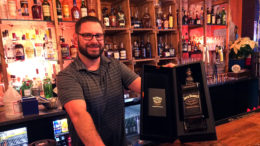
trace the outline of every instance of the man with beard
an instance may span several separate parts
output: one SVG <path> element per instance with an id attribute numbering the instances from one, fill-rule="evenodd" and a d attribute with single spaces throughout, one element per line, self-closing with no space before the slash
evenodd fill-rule
<path id="1" fill-rule="evenodd" d="M 121 146 L 126 145 L 124 126 L 124 89 L 128 89 L 140 93 L 141 89 L 141 78 L 122 63 L 114 59 L 107 58 L 103 55 L 104 39 L 104 33 L 101 22 L 95 17 L 88 16 L 82 18 L 76 22 L 75 28 L 74 39 L 77 43 L 79 49 L 77 58 L 71 64 L 58 74 L 57 79 L 58 95 L 62 105 L 65 109 L 68 115 L 69 128 L 73 146 L 79 146 L 83 145 L 98 146 L 106 145 L 109 146 Z"/>

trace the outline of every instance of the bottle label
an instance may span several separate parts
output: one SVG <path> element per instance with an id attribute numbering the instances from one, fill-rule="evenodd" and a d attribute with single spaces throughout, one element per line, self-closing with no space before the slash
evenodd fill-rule
<path id="1" fill-rule="evenodd" d="M 164 25 L 164 29 L 168 29 L 169 25 L 168 19 L 167 21 L 166 19 L 163 23 Z"/>
<path id="2" fill-rule="evenodd" d="M 70 5 L 63 5 L 62 10 L 63 8 L 63 14 L 64 18 L 69 18 L 70 17 L 69 6 Z"/>
<path id="3" fill-rule="evenodd" d="M 120 59 L 120 56 L 118 51 L 117 51 L 115 52 L 114 53 L 114 58 L 116 59 Z"/>
<path id="4" fill-rule="evenodd" d="M 15 53 L 16 59 L 18 57 L 19 58 L 24 56 L 23 48 L 17 48 L 15 49 Z"/>
<path id="5" fill-rule="evenodd" d="M 66 58 L 70 56 L 69 49 L 66 47 L 62 47 L 61 50 L 63 59 L 64 58 Z"/>
<path id="6" fill-rule="evenodd" d="M 71 56 L 72 58 L 76 58 L 77 54 L 77 48 L 73 47 L 75 48 L 71 48 Z"/>
<path id="7" fill-rule="evenodd" d="M 43 16 L 51 16 L 50 13 L 50 6 L 48 5 L 44 5 L 42 6 L 43 8 Z"/>
<path id="8" fill-rule="evenodd" d="M 212 24 L 215 24 L 216 20 L 214 14 L 212 17 Z"/>
<path id="9" fill-rule="evenodd" d="M 25 50 L 26 48 L 26 55 L 28 59 L 35 57 L 34 56 L 34 49 L 30 47 L 26 47 Z"/>
<path id="10" fill-rule="evenodd" d="M 73 15 L 75 19 L 79 19 L 80 17 L 80 15 L 78 11 L 74 11 L 73 14 Z"/>
<path id="11" fill-rule="evenodd" d="M 209 13 L 207 16 L 207 23 L 210 24 L 211 22 L 211 15 Z"/>
<path id="12" fill-rule="evenodd" d="M 83 17 L 87 16 L 87 8 L 81 8 L 81 17 Z"/>
<path id="13" fill-rule="evenodd" d="M 24 96 L 26 97 L 31 96 L 31 89 L 24 89 Z"/>
<path id="14" fill-rule="evenodd" d="M 173 28 L 173 16 L 170 16 L 169 19 L 169 27 L 172 28 Z"/>
<path id="15" fill-rule="evenodd" d="M 28 5 L 28 1 L 24 0 L 25 1 L 20 1 L 21 10 L 22 12 L 22 16 L 29 16 Z"/>
<path id="16" fill-rule="evenodd" d="M 104 25 L 107 27 L 111 26 L 110 25 L 109 21 L 109 17 L 104 17 Z"/>
<path id="17" fill-rule="evenodd" d="M 226 15 L 223 15 L 223 23 L 221 24 L 225 25 L 226 23 Z"/>
<path id="18" fill-rule="evenodd" d="M 125 60 L 126 58 L 126 50 L 121 50 L 120 53 L 120 58 L 121 60 Z"/>

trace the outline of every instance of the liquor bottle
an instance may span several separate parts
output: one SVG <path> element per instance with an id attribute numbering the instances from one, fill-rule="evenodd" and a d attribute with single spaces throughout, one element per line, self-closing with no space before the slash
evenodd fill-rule
<path id="1" fill-rule="evenodd" d="M 182 52 L 184 53 L 188 52 L 188 44 L 184 38 L 184 37 L 183 35 L 182 42 Z"/>
<path id="2" fill-rule="evenodd" d="M 226 14 L 225 9 L 226 8 L 222 7 L 221 17 L 222 23 L 220 24 L 225 25 L 226 25 Z"/>
<path id="3" fill-rule="evenodd" d="M 78 7 L 77 8 L 76 0 L 73 0 L 73 6 L 71 10 L 72 17 L 72 21 L 76 21 L 79 20 L 80 16 L 80 11 Z"/>
<path id="4" fill-rule="evenodd" d="M 135 16 L 134 20 L 135 18 L 134 24 L 134 28 L 142 28 L 142 22 L 140 18 L 139 20 L 139 12 L 140 11 L 136 10 Z"/>
<path id="5" fill-rule="evenodd" d="M 125 47 L 124 49 L 124 45 L 122 41 L 120 44 L 120 60 L 126 60 L 127 58 L 127 53 Z"/>
<path id="6" fill-rule="evenodd" d="M 187 25 L 188 23 L 188 19 L 189 19 L 186 11 L 184 10 L 183 9 L 184 13 L 182 20 L 184 25 Z"/>
<path id="7" fill-rule="evenodd" d="M 204 113 L 203 112 L 201 104 L 201 95 L 200 90 L 201 86 L 199 82 L 195 82 L 192 76 L 192 73 L 191 68 L 187 68 L 186 74 L 186 78 L 185 85 L 184 83 L 181 87 L 182 93 L 182 98 L 183 98 L 182 102 L 184 121 L 183 119 L 184 125 L 184 131 L 188 132 L 191 131 L 199 131 L 204 130 L 208 127 L 207 126 Z"/>
<path id="8" fill-rule="evenodd" d="M 150 28 L 151 26 L 151 17 L 148 11 L 148 7 L 145 8 L 145 13 L 144 13 L 142 21 L 143 23 L 143 27 L 146 28 Z"/>
<path id="9" fill-rule="evenodd" d="M 113 49 L 113 55 L 116 60 L 119 60 L 120 58 L 120 54 L 118 49 L 118 45 L 114 44 Z"/>
<path id="10" fill-rule="evenodd" d="M 53 97 L 53 92 L 51 79 L 48 77 L 48 73 L 45 74 L 45 79 L 43 80 L 43 84 L 44 94 L 45 98 L 49 98 Z"/>
<path id="11" fill-rule="evenodd" d="M 22 16 L 29 16 L 29 11 L 28 0 L 20 0 L 20 3 Z"/>
<path id="12" fill-rule="evenodd" d="M 165 47 L 163 51 L 163 57 L 167 57 L 165 58 L 170 57 L 169 45 L 165 43 Z"/>
<path id="13" fill-rule="evenodd" d="M 120 6 L 118 8 L 117 17 L 118 27 L 125 27 L 125 15 Z"/>
<path id="14" fill-rule="evenodd" d="M 16 43 L 17 38 L 16 37 L 15 33 L 13 33 L 13 41 L 15 53 L 15 56 L 16 60 L 20 60 L 21 61 L 25 59 L 24 46 L 22 44 Z M 24 37 L 21 38 L 24 40 L 25 40 L 25 34 Z"/>
<path id="15" fill-rule="evenodd" d="M 211 24 L 211 14 L 208 7 L 207 9 L 207 24 Z"/>
<path id="16" fill-rule="evenodd" d="M 49 35 L 48 31 L 45 35 L 44 39 L 45 41 L 43 47 L 44 49 L 45 59 L 49 59 L 50 60 L 54 59 L 54 52 L 53 48 L 52 39 L 49 37 L 52 35 Z"/>
<path id="17" fill-rule="evenodd" d="M 109 21 L 109 16 L 107 12 L 108 9 L 105 7 L 102 9 L 103 21 L 103 23 L 105 27 L 110 27 L 110 21 L 109 23 L 110 19 Z"/>
<path id="18" fill-rule="evenodd" d="M 214 13 L 214 7 L 212 5 L 211 14 L 211 23 L 212 25 L 216 24 L 216 17 Z"/>
<path id="19" fill-rule="evenodd" d="M 66 21 L 70 21 L 70 15 L 69 4 L 69 0 L 63 0 L 62 7 L 63 20 Z"/>
<path id="20" fill-rule="evenodd" d="M 151 45 L 149 36 L 148 35 L 146 46 L 145 44 L 146 50 L 146 57 L 148 58 L 152 58 L 152 50 L 151 52 L 152 48 L 152 45 Z"/>
<path id="21" fill-rule="evenodd" d="M 17 13 L 17 9 L 16 0 L 8 0 L 8 11 L 9 17 L 7 18 L 12 19 L 16 19 Z"/>
<path id="22" fill-rule="evenodd" d="M 200 26 L 201 22 L 198 11 L 196 11 L 196 17 L 195 22 L 198 26 L 199 24 Z"/>
<path id="23" fill-rule="evenodd" d="M 95 9 L 91 8 L 93 9 L 89 9 L 88 14 L 90 16 L 96 17 L 96 13 Z"/>
<path id="24" fill-rule="evenodd" d="M 60 37 L 61 45 L 60 43 L 61 47 L 61 52 L 63 60 L 64 59 L 71 59 L 70 54 L 70 50 L 69 45 L 65 43 L 65 39 L 62 37 Z"/>
<path id="25" fill-rule="evenodd" d="M 216 20 L 216 24 L 219 25 L 221 24 L 221 15 L 219 10 L 219 6 L 217 9 Z"/>
<path id="26" fill-rule="evenodd" d="M 34 77 L 32 83 L 32 88 L 31 89 L 33 97 L 34 96 L 40 96 L 40 90 L 37 82 L 36 77 Z"/>
<path id="27" fill-rule="evenodd" d="M 41 12 L 42 10 L 40 5 L 38 5 L 37 0 L 34 0 L 34 5 L 32 7 L 32 13 L 33 19 L 40 19 L 38 20 L 42 19 L 41 13 L 43 12 Z"/>
<path id="28" fill-rule="evenodd" d="M 3 33 L 3 40 L 5 43 L 4 42 L 5 55 L 8 63 L 16 61 L 15 60 L 15 55 L 14 44 L 9 36 L 8 30 L 5 30 Z"/>
<path id="29" fill-rule="evenodd" d="M 44 0 L 42 3 L 43 13 L 43 17 L 45 21 L 51 21 L 51 20 L 50 5 L 48 1 L 49 0 Z"/>
<path id="30" fill-rule="evenodd" d="M 30 39 L 29 33 L 26 33 L 25 37 L 26 39 L 24 45 L 25 52 L 26 56 L 26 59 L 30 59 L 34 58 L 35 51 L 34 46 Z"/>
<path id="31" fill-rule="evenodd" d="M 140 48 L 141 54 L 141 58 L 146 58 L 146 48 L 144 44 L 144 41 L 142 39 L 139 46 Z"/>
<path id="32" fill-rule="evenodd" d="M 61 0 L 56 0 L 56 5 L 57 13 L 58 21 L 62 21 L 62 7 L 60 1 Z"/>
<path id="33" fill-rule="evenodd" d="M 171 4 L 169 7 L 168 22 L 169 20 L 169 29 L 173 29 L 173 26 L 174 22 L 172 13 Z"/>
<path id="34" fill-rule="evenodd" d="M 83 17 L 84 17 L 88 15 L 88 11 L 86 5 L 85 4 L 85 0 L 82 0 L 80 11 L 82 13 L 80 13 L 82 18 Z"/>
<path id="35" fill-rule="evenodd" d="M 7 19 L 8 17 L 8 13 L 7 0 L 1 0 L 0 3 L 0 19 Z"/>
<path id="36" fill-rule="evenodd" d="M 113 8 L 111 8 L 111 13 L 109 17 L 111 27 L 116 27 L 116 22 L 115 9 Z"/>
<path id="37" fill-rule="evenodd" d="M 170 57 L 174 57 L 175 55 L 175 47 L 174 49 L 171 43 L 169 46 L 170 48 L 169 49 Z"/>
<path id="38" fill-rule="evenodd" d="M 132 51 L 133 49 L 133 56 L 135 59 L 139 59 L 140 57 L 141 52 L 138 45 L 137 41 L 134 41 L 133 47 Z"/>
<path id="39" fill-rule="evenodd" d="M 200 16 L 200 24 L 204 24 L 204 10 L 203 9 L 205 8 L 201 7 L 200 14 L 199 18 Z"/>
<path id="40" fill-rule="evenodd" d="M 161 7 L 159 7 L 156 15 L 156 25 L 158 29 L 162 29 L 162 22 L 163 24 L 162 17 L 162 12 Z"/>
<path id="41" fill-rule="evenodd" d="M 158 56 L 161 57 L 162 57 L 163 47 L 162 37 L 159 37 L 158 48 Z"/>
<path id="42" fill-rule="evenodd" d="M 77 55 L 78 50 L 76 46 L 75 46 L 73 42 L 75 41 L 71 40 L 70 53 L 71 58 L 74 59 L 78 56 Z"/>
<path id="43" fill-rule="evenodd" d="M 108 58 L 112 58 L 113 57 L 113 53 L 114 53 L 111 46 L 112 46 L 112 44 L 108 44 L 107 47 L 108 47 L 107 50 L 107 56 Z"/>
<path id="44" fill-rule="evenodd" d="M 163 29 L 168 29 L 169 25 L 169 20 L 167 18 L 167 14 L 164 13 L 163 16 L 162 21 L 163 19 Z"/>

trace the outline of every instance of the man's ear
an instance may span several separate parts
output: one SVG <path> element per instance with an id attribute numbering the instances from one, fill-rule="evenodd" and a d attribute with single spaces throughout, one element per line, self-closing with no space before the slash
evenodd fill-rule
<path id="1" fill-rule="evenodd" d="M 79 37 L 78 39 L 78 34 L 74 33 L 73 36 L 73 40 L 74 42 L 73 43 L 78 46 L 78 41 Z"/>

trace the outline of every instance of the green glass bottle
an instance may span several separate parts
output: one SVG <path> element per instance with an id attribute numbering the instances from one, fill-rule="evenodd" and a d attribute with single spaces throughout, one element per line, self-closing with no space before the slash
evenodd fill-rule
<path id="1" fill-rule="evenodd" d="M 43 85 L 45 98 L 49 98 L 53 97 L 52 84 L 51 79 L 48 77 L 46 77 L 43 82 Z"/>

